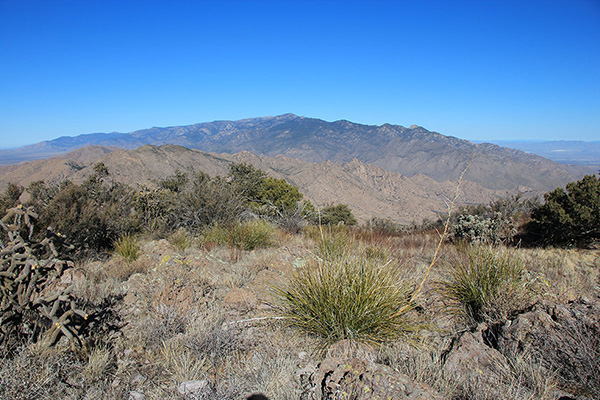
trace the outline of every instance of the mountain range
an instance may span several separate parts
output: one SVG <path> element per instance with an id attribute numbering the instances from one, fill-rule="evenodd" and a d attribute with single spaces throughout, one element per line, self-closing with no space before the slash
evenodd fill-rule
<path id="1" fill-rule="evenodd" d="M 0 166 L 0 191 L 11 181 L 25 186 L 36 180 L 59 182 L 68 179 L 81 183 L 90 173 L 95 163 L 102 162 L 107 166 L 113 179 L 134 186 L 149 185 L 178 171 L 203 171 L 211 175 L 227 175 L 229 164 L 242 162 L 251 164 L 278 178 L 284 178 L 297 187 L 318 207 L 337 202 L 348 204 L 361 222 L 372 217 L 388 218 L 401 223 L 420 222 L 424 218 L 436 218 L 447 211 L 448 202 L 453 196 L 460 173 L 469 165 L 462 184 L 458 204 L 478 204 L 519 193 L 534 197 L 594 171 L 588 167 L 560 164 L 537 155 L 488 143 L 476 143 L 432 132 L 415 125 L 408 127 L 386 124 L 380 126 L 356 124 L 345 120 L 332 122 L 286 114 L 281 116 L 256 118 L 234 121 L 217 121 L 186 126 L 147 129 L 128 133 L 91 134 L 62 138 L 0 152 L 0 161 L 31 160 Z"/>
<path id="2" fill-rule="evenodd" d="M 327 161 L 343 164 L 356 160 L 410 177 L 417 175 L 425 175 L 439 182 L 456 179 L 473 157 L 471 165 L 465 178 L 486 188 L 494 190 L 527 190 L 546 191 L 574 180 L 592 170 L 581 166 L 562 165 L 534 154 L 486 143 L 479 144 L 429 131 L 419 126 L 413 125 L 408 128 L 398 125 L 385 124 L 380 126 L 359 124 L 344 120 L 331 122 L 288 114 L 278 116 L 255 118 L 233 121 L 217 121 L 184 126 L 145 129 L 129 133 L 99 133 L 60 138 L 6 151 L 0 151 L 0 160 L 5 164 L 63 154 L 79 148 L 91 145 L 99 145 L 130 149 L 134 149 L 147 144 L 156 145 L 172 144 L 209 152 L 234 154 L 243 151 L 272 157 L 282 155 L 307 162 L 320 163 Z"/>

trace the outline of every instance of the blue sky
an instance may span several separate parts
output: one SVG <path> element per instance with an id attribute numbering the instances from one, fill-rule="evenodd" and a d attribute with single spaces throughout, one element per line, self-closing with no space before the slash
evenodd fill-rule
<path id="1" fill-rule="evenodd" d="M 0 0 L 0 147 L 16 146 L 64 136 L 96 132 L 127 132 L 148 127 L 180 125 L 223 119 L 234 119 L 290 113 L 329 120 L 345 119 L 368 124 L 420 125 L 434 131 L 471 140 L 558 139 L 600 140 L 600 0 L 490 1 L 176 1 L 52 1 Z"/>

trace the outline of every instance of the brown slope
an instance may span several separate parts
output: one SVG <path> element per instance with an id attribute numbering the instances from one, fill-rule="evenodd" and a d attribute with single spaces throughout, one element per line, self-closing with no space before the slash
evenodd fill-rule
<path id="1" fill-rule="evenodd" d="M 100 146 L 89 146 L 84 148 L 78 149 L 63 155 L 56 156 L 42 160 L 31 161 L 10 165 L 0 167 L 0 190 L 4 190 L 8 182 L 19 183 L 26 188 L 30 183 L 41 180 L 49 182 L 59 182 L 66 179 L 70 179 L 77 174 L 77 172 L 92 164 L 104 156 L 116 150 L 114 147 Z"/>
<path id="2" fill-rule="evenodd" d="M 151 185 L 156 181 L 173 174 L 176 170 L 189 171 L 203 171 L 213 176 L 227 174 L 229 163 L 242 162 L 251 164 L 277 178 L 284 178 L 297 187 L 316 205 L 321 207 L 331 203 L 347 203 L 362 222 L 372 217 L 389 218 L 402 223 L 419 222 L 424 218 L 433 218 L 447 211 L 447 201 L 454 195 L 455 183 L 450 181 L 438 182 L 426 176 L 418 175 L 412 178 L 355 160 L 342 165 L 331 162 L 311 163 L 283 156 L 271 157 L 254 155 L 248 152 L 233 154 L 211 154 L 174 145 L 156 146 L 147 145 L 134 150 L 116 150 L 90 161 L 74 165 L 75 161 L 56 158 L 34 162 L 35 168 L 27 162 L 0 179 L 5 182 L 7 177 L 22 177 L 18 182 L 25 185 L 34 180 L 43 179 L 56 181 L 67 178 L 76 181 L 83 181 L 93 170 L 94 163 L 100 161 L 104 163 L 115 180 L 134 186 L 138 184 Z M 495 191 L 483 188 L 476 183 L 464 181 L 459 202 L 472 204 L 485 203 L 492 199 L 511 193 L 507 191 Z M 32 176 L 25 175 L 34 171 Z"/>

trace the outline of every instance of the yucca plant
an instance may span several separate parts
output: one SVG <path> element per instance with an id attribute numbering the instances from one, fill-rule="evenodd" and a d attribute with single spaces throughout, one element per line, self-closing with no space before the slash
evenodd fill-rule
<path id="1" fill-rule="evenodd" d="M 129 234 L 126 234 L 114 242 L 115 252 L 128 262 L 132 262 L 136 260 L 140 256 L 141 252 L 140 248 L 135 237 Z"/>
<path id="2" fill-rule="evenodd" d="M 465 319 L 467 323 L 492 322 L 500 322 L 506 319 L 515 312 L 527 307 L 533 298 L 532 283 L 529 279 L 521 261 L 510 250 L 484 245 L 470 245 L 458 250 L 462 255 L 457 256 L 452 263 L 449 275 L 443 280 L 438 283 L 439 289 L 451 312 Z"/>
<path id="3" fill-rule="evenodd" d="M 413 293 L 413 288 L 400 280 L 396 266 L 390 263 L 382 265 L 376 260 L 357 256 L 346 256 L 330 262 L 313 262 L 297 270 L 286 287 L 276 287 L 274 291 L 279 300 L 279 312 L 288 323 L 307 333 L 316 335 L 322 339 L 325 347 L 344 339 L 352 340 L 370 345 L 376 345 L 405 336 L 417 330 L 419 326 L 409 314 L 414 305 L 410 300 Z"/>

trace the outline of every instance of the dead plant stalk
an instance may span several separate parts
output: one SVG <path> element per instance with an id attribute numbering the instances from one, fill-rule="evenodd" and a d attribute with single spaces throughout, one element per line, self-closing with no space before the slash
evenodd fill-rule
<path id="1" fill-rule="evenodd" d="M 459 194 L 460 187 L 464 176 L 471 164 L 475 156 L 475 152 L 473 152 L 470 161 L 462 172 L 458 180 L 454 196 L 448 210 L 448 217 L 438 243 L 431 262 L 419 286 L 411 298 L 409 303 L 402 308 L 399 312 L 402 312 L 412 304 L 416 300 L 429 276 L 432 269 L 438 259 L 438 255 L 448 230 L 451 216 L 457 199 Z"/>

